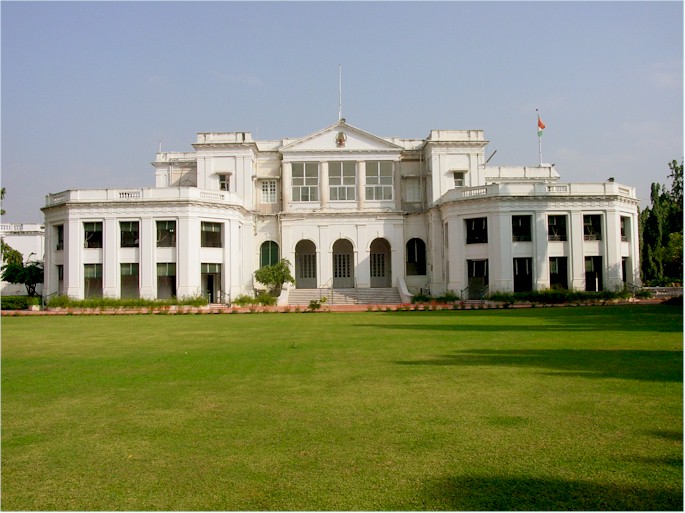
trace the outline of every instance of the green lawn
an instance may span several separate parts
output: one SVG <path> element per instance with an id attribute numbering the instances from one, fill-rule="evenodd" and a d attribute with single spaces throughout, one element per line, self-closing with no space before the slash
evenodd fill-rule
<path id="1" fill-rule="evenodd" d="M 432 312 L 137 316 L 9 317 L 2 318 L 2 509 L 15 510 L 683 510 L 683 407 L 682 308 L 657 305 Z"/>

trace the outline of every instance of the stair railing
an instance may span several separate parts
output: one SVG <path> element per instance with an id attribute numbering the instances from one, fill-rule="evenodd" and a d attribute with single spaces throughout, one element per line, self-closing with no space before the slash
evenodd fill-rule
<path id="1" fill-rule="evenodd" d="M 322 285 L 323 286 L 319 288 L 319 298 L 320 302 L 321 300 L 324 296 L 323 297 L 323 292 L 328 289 L 330 292 L 328 295 L 329 304 L 333 304 L 334 300 L 333 295 L 333 289 L 331 281 L 331 279 L 330 279 Z"/>

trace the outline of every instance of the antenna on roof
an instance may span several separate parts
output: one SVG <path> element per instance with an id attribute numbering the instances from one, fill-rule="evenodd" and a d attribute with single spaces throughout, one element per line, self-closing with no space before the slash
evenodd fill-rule
<path id="1" fill-rule="evenodd" d="M 339 109 L 338 118 L 340 122 L 343 118 L 342 117 L 342 67 L 340 63 L 339 65 Z"/>

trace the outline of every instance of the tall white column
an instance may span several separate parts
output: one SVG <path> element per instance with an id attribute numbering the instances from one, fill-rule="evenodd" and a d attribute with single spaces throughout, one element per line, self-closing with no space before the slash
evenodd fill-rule
<path id="1" fill-rule="evenodd" d="M 539 290 L 549 288 L 550 284 L 549 275 L 549 250 L 547 216 L 545 212 L 536 212 L 533 216 L 532 223 L 533 221 L 532 234 L 534 247 L 533 264 L 533 269 L 534 289 Z"/>
<path id="2" fill-rule="evenodd" d="M 327 160 L 320 163 L 320 174 L 319 184 L 320 194 L 320 209 L 327 209 L 329 201 L 329 169 Z"/>
<path id="3" fill-rule="evenodd" d="M 70 219 L 64 226 L 64 293 L 71 298 L 76 299 L 84 299 L 83 276 L 83 254 L 84 248 L 82 232 L 82 223 L 78 220 Z"/>
<path id="4" fill-rule="evenodd" d="M 281 188 L 282 186 L 281 194 L 282 192 L 282 212 L 289 212 L 292 199 L 292 167 L 290 162 L 283 162 L 282 165 Z"/>
<path id="5" fill-rule="evenodd" d="M 393 191 L 395 207 L 397 210 L 401 210 L 402 203 L 401 194 L 401 184 L 400 169 L 399 162 L 392 161 L 393 187 Z"/>
<path id="6" fill-rule="evenodd" d="M 569 268 L 568 270 L 570 278 L 569 288 L 577 290 L 585 290 L 585 266 L 583 246 L 584 244 L 583 218 L 582 212 L 574 212 L 569 215 L 568 240 L 570 247 L 570 257 L 568 262 Z"/>
<path id="7" fill-rule="evenodd" d="M 119 251 L 118 222 L 116 218 L 106 218 L 103 224 L 103 247 L 102 251 L 103 259 L 103 297 L 119 298 L 119 293 L 120 272 L 119 265 Z"/>
<path id="8" fill-rule="evenodd" d="M 139 252 L 140 257 L 139 262 L 140 298 L 153 299 L 156 295 L 156 272 L 155 259 L 156 237 L 156 225 L 155 220 L 151 217 L 146 217 L 141 220 L 139 236 L 140 243 Z"/>
<path id="9" fill-rule="evenodd" d="M 357 202 L 359 211 L 363 211 L 365 207 L 365 192 L 366 170 L 365 161 L 358 161 L 357 164 L 356 174 L 357 182 Z"/>
<path id="10" fill-rule="evenodd" d="M 177 280 L 177 295 L 179 298 L 186 297 L 193 297 L 198 296 L 201 292 L 200 263 L 199 259 L 200 253 L 200 221 L 195 217 L 180 217 L 178 223 L 177 243 L 178 247 L 178 260 L 176 264 Z"/>
<path id="11" fill-rule="evenodd" d="M 488 270 L 490 274 L 489 281 L 489 292 L 504 292 L 513 291 L 513 254 L 512 250 L 513 238 L 511 216 L 509 212 L 499 212 L 488 217 Z"/>
<path id="12" fill-rule="evenodd" d="M 604 249 L 603 261 L 604 267 L 604 290 L 610 290 L 619 289 L 623 287 L 622 276 L 621 238 L 620 233 L 620 214 L 614 210 L 607 210 L 604 216 L 605 222 L 602 228 L 603 232 L 602 236 Z"/>

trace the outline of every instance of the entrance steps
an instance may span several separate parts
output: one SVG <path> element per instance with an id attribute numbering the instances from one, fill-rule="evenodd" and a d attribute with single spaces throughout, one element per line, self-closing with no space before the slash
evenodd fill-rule
<path id="1" fill-rule="evenodd" d="M 401 304 L 401 298 L 397 288 L 363 288 L 355 289 L 290 289 L 288 296 L 288 304 L 295 306 L 308 306 L 311 301 L 315 300 L 320 301 L 323 296 L 327 298 L 326 304 L 333 305 L 350 304 L 348 305 L 361 304 Z"/>

